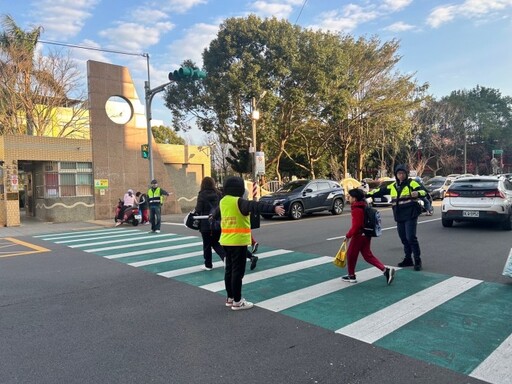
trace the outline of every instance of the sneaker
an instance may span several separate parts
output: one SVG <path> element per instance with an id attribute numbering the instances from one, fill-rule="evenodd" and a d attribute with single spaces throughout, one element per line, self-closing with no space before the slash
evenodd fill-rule
<path id="1" fill-rule="evenodd" d="M 251 302 L 246 301 L 243 297 L 239 302 L 235 302 L 233 301 L 231 308 L 233 310 L 241 310 L 248 309 L 252 308 L 254 304 Z"/>
<path id="2" fill-rule="evenodd" d="M 208 267 L 204 265 L 202 266 L 202 270 L 209 271 L 210 271 L 214 268 L 212 267 Z"/>
<path id="3" fill-rule="evenodd" d="M 260 243 L 256 242 L 252 245 L 251 253 L 253 253 L 253 254 L 257 252 L 259 244 Z"/>
<path id="4" fill-rule="evenodd" d="M 227 298 L 225 304 L 226 307 L 232 307 L 233 305 L 234 299 L 232 298 Z"/>
<path id="5" fill-rule="evenodd" d="M 160 230 L 155 230 L 156 233 L 160 233 Z"/>
<path id="6" fill-rule="evenodd" d="M 414 270 L 417 271 L 421 271 L 422 269 L 422 263 L 420 262 L 416 263 L 414 266 Z"/>
<path id="7" fill-rule="evenodd" d="M 393 268 L 386 268 L 384 272 L 384 275 L 386 279 L 387 285 L 390 285 L 392 282 L 394 278 L 395 273 L 395 269 Z"/>
<path id="8" fill-rule="evenodd" d="M 408 257 L 405 257 L 402 262 L 400 262 L 398 263 L 398 267 L 409 267 L 414 265 L 412 258 Z"/>
<path id="9" fill-rule="evenodd" d="M 122 222 L 116 222 L 115 224 L 115 228 L 116 227 L 122 224 Z"/>
<path id="10" fill-rule="evenodd" d="M 258 259 L 260 259 L 256 256 L 253 256 L 251 259 L 250 270 L 254 270 L 256 268 Z"/>
<path id="11" fill-rule="evenodd" d="M 356 276 L 354 275 L 346 275 L 346 276 L 341 277 L 342 281 L 350 283 L 357 283 Z"/>
<path id="12" fill-rule="evenodd" d="M 149 233 L 154 233 L 155 231 L 154 230 L 150 230 L 150 231 L 147 232 Z"/>

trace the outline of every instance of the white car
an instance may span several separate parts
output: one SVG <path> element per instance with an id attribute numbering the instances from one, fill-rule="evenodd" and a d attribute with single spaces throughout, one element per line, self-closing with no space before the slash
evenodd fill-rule
<path id="1" fill-rule="evenodd" d="M 446 192 L 445 197 L 442 203 L 442 223 L 443 227 L 452 227 L 453 223 L 466 221 L 477 222 L 493 222 L 500 223 L 503 229 L 508 230 L 512 230 L 512 182 L 508 179 L 504 177 L 490 176 L 468 176 L 454 180 Z"/>

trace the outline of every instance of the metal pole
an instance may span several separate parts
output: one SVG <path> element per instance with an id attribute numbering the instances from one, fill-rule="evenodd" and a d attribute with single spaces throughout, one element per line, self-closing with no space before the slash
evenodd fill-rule
<path id="1" fill-rule="evenodd" d="M 152 120 L 151 111 L 151 104 L 152 98 L 149 81 L 145 81 L 145 92 L 146 96 L 145 100 L 146 108 L 147 135 L 148 145 L 148 150 L 149 172 L 149 177 L 150 175 L 149 181 L 154 179 L 153 161 L 152 146 L 152 141 L 151 118 Z"/>
<path id="2" fill-rule="evenodd" d="M 464 174 L 468 173 L 467 172 L 467 132 L 465 127 L 464 132 Z"/>
<path id="3" fill-rule="evenodd" d="M 252 156 L 253 178 L 253 190 L 252 192 L 253 196 L 253 200 L 257 201 L 257 181 L 256 158 L 256 144 L 257 146 L 256 139 L 256 119 L 254 115 L 253 115 L 252 116 L 252 138 L 253 152 Z M 252 99 L 252 113 L 255 114 L 254 113 L 256 109 L 256 100 L 254 96 Z"/>

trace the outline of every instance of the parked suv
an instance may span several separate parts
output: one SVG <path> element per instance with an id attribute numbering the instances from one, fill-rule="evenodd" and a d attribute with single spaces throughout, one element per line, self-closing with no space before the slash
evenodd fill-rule
<path id="1" fill-rule="evenodd" d="M 338 182 L 324 179 L 316 179 L 312 180 L 298 180 L 292 181 L 284 185 L 274 193 L 261 197 L 260 201 L 277 205 L 282 205 L 290 218 L 295 220 L 299 219 L 305 214 L 323 211 L 331 211 L 333 215 L 338 215 L 342 214 L 345 204 L 344 189 Z M 266 214 L 261 216 L 266 219 L 270 219 L 274 215 Z"/>
<path id="2" fill-rule="evenodd" d="M 477 222 L 496 222 L 501 223 L 502 228 L 506 230 L 512 230 L 512 182 L 508 179 L 504 177 L 488 176 L 472 176 L 455 179 L 446 192 L 442 205 L 442 225 L 445 227 L 451 227 L 454 222 L 470 221 Z"/>

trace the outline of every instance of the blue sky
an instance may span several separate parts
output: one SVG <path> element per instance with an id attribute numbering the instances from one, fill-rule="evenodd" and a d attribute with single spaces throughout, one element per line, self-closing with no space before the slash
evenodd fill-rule
<path id="1" fill-rule="evenodd" d="M 121 1 L 105 0 L 0 0 L 0 14 L 11 14 L 20 27 L 27 30 L 34 26 L 44 26 L 43 40 L 138 54 L 148 53 L 150 58 L 151 88 L 166 83 L 168 72 L 178 68 L 181 61 L 191 58 L 201 67 L 201 53 L 216 36 L 220 23 L 228 17 L 242 17 L 252 13 L 262 17 L 274 16 L 285 19 L 304 27 L 348 33 L 357 37 L 377 35 L 383 42 L 395 38 L 399 40 L 401 60 L 397 68 L 401 73 L 414 73 L 418 83 L 430 83 L 430 93 L 439 98 L 459 89 L 470 89 L 478 85 L 499 89 L 503 95 L 512 96 L 512 0 L 324 0 L 125 0 Z M 85 61 L 91 59 L 128 67 L 138 87 L 139 97 L 143 103 L 143 89 L 147 74 L 146 59 L 141 56 L 130 56 L 91 50 L 71 49 L 70 53 L 85 71 Z M 159 119 L 170 125 L 170 113 L 160 101 L 163 93 L 155 96 L 152 109 L 154 119 Z M 198 132 L 193 132 L 184 136 L 190 143 L 201 144 Z"/>

